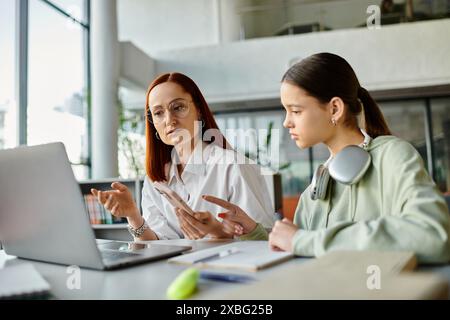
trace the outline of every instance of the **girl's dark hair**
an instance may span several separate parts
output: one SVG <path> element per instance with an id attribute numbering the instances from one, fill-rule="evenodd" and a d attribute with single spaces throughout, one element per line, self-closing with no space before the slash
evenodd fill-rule
<path id="1" fill-rule="evenodd" d="M 311 95 L 323 103 L 327 103 L 334 97 L 338 97 L 342 99 L 347 106 L 347 111 L 345 117 L 344 124 L 351 126 L 357 126 L 357 117 L 364 109 L 364 120 L 366 132 L 373 138 L 383 135 L 390 135 L 391 133 L 380 109 L 367 90 L 360 86 L 360 84 L 354 71 L 348 62 L 340 56 L 329 53 L 320 53 L 309 56 L 289 68 L 282 78 L 282 82 L 287 82 L 298 86 L 305 90 Z"/>
<path id="2" fill-rule="evenodd" d="M 153 88 L 162 83 L 169 82 L 174 82 L 181 86 L 186 92 L 190 94 L 199 113 L 203 122 L 202 133 L 202 138 L 205 131 L 212 129 L 220 130 L 211 112 L 207 103 L 198 87 L 192 79 L 185 75 L 180 73 L 166 73 L 157 77 L 149 86 L 146 96 L 145 114 L 148 114 L 150 102 L 149 95 Z M 167 179 L 165 173 L 165 165 L 171 161 L 171 153 L 173 146 L 164 144 L 161 140 L 156 138 L 156 129 L 150 121 L 146 121 L 146 172 L 149 178 L 153 181 L 164 181 Z M 224 148 L 228 148 L 229 144 L 221 133 L 217 138 L 222 141 L 214 141 L 212 142 Z"/>

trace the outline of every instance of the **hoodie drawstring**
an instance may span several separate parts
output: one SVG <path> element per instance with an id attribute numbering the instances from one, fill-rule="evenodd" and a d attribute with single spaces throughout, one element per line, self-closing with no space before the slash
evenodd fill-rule
<path id="1" fill-rule="evenodd" d="M 330 184 L 328 188 L 326 198 L 325 197 L 326 204 L 326 208 L 325 213 L 326 211 L 326 221 L 325 228 L 327 228 L 328 227 L 329 217 L 331 209 L 331 191 L 333 187 L 334 183 L 335 182 L 331 179 L 329 180 L 331 180 L 329 184 Z"/>
<path id="2" fill-rule="evenodd" d="M 351 221 L 353 222 L 355 221 L 356 211 L 356 185 L 351 185 L 350 188 L 351 188 L 350 193 L 350 207 Z"/>

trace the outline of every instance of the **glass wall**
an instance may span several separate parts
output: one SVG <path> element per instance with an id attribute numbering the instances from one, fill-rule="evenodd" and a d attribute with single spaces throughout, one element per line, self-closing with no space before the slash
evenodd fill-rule
<path id="1" fill-rule="evenodd" d="M 391 130 L 392 134 L 409 142 L 416 148 L 422 157 L 426 168 L 428 169 L 428 164 L 426 140 L 425 129 L 425 100 L 419 100 L 407 101 L 385 102 L 379 103 L 388 125 Z"/>
<path id="2" fill-rule="evenodd" d="M 119 87 L 119 121 L 118 144 L 118 156 L 119 176 L 122 178 L 135 178 L 145 176 L 145 150 L 146 146 L 145 135 L 145 126 L 144 107 L 140 102 L 136 103 L 134 98 L 139 99 L 145 96 L 145 92 L 140 93 L 135 96 L 126 87 Z"/>
<path id="3" fill-rule="evenodd" d="M 16 0 L 2 0 L 0 3 L 0 149 L 14 147 L 17 143 L 16 139 L 17 135 L 16 115 L 15 90 L 15 12 Z"/>
<path id="4" fill-rule="evenodd" d="M 70 15 L 74 18 L 83 23 L 88 23 L 87 19 L 85 18 L 88 18 L 83 15 L 84 4 L 85 0 L 50 0 L 52 1 L 50 2 Z"/>
<path id="5" fill-rule="evenodd" d="M 87 93 L 85 68 L 86 58 L 84 52 L 85 31 L 81 25 L 75 23 L 51 6 L 40 0 L 29 0 L 29 48 L 28 97 L 28 135 L 27 140 L 29 145 L 60 141 L 64 143 L 76 176 L 80 179 L 86 179 L 88 175 L 88 169 L 86 165 L 87 153 Z M 83 13 L 83 1 L 64 1 L 65 5 L 71 3 L 72 7 Z"/>
<path id="6" fill-rule="evenodd" d="M 351 28 L 366 27 L 368 18 L 376 12 L 371 8 L 367 14 L 369 6 L 378 5 L 380 9 L 380 25 L 384 25 L 435 19 L 449 18 L 450 14 L 450 2 L 446 0 L 404 0 L 394 1 L 392 5 L 387 5 L 383 10 L 381 6 L 382 0 L 377 1 L 369 0 L 313 0 L 307 1 L 287 0 L 283 1 L 273 0 L 255 0 L 244 2 L 238 7 L 237 12 L 240 17 L 240 27 L 243 39 L 288 35 Z"/>
<path id="7" fill-rule="evenodd" d="M 384 115 L 394 135 L 409 141 L 418 151 L 424 160 L 425 167 L 429 170 L 429 162 L 432 160 L 428 158 L 426 136 L 426 118 L 425 114 L 427 99 L 417 99 L 419 100 L 388 102 L 380 103 Z M 432 142 L 434 162 L 434 178 L 437 185 L 442 192 L 448 193 L 450 189 L 450 173 L 449 169 L 450 155 L 450 98 L 438 98 L 434 99 L 430 99 L 431 112 Z"/>
<path id="8" fill-rule="evenodd" d="M 436 178 L 436 182 L 441 191 L 450 196 L 450 98 L 441 98 L 439 99 L 431 99 L 432 122 L 433 128 L 433 137 L 434 147 Z"/>
<path id="9" fill-rule="evenodd" d="M 318 165 L 324 163 L 329 157 L 329 150 L 323 143 L 313 147 L 309 157 L 309 150 L 300 150 L 289 138 L 288 131 L 282 127 L 284 112 L 280 107 L 279 111 L 256 112 L 250 110 L 246 112 L 235 113 L 217 114 L 216 118 L 220 127 L 225 133 L 231 144 L 238 150 L 252 154 L 257 148 L 258 139 L 245 140 L 245 135 L 230 135 L 230 129 L 245 128 L 267 129 L 272 121 L 274 129 L 280 129 L 280 137 L 272 142 L 279 144 L 279 164 L 289 163 L 288 167 L 280 171 L 283 181 L 283 196 L 299 195 L 310 183 L 313 172 Z M 393 134 L 411 143 L 417 150 L 423 159 L 425 167 L 429 171 L 426 135 L 426 107 L 427 99 L 417 99 L 415 100 L 387 101 L 379 102 L 380 107 Z M 430 99 L 431 109 L 431 121 L 435 171 L 435 180 L 440 190 L 445 193 L 450 193 L 450 98 Z"/>
<path id="10" fill-rule="evenodd" d="M 272 111 L 223 114 L 218 113 L 215 117 L 220 129 L 225 135 L 229 143 L 238 151 L 255 160 L 264 167 L 272 168 L 273 171 L 278 171 L 282 176 L 282 183 L 283 195 L 288 196 L 300 194 L 310 182 L 310 171 L 308 150 L 300 150 L 290 138 L 288 131 L 282 125 L 285 115 L 280 106 L 279 110 Z M 267 142 L 269 132 L 271 132 L 269 145 Z"/>

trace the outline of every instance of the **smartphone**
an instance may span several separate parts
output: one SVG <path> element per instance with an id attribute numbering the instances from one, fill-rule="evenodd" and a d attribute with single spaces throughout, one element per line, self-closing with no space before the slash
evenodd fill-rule
<path id="1" fill-rule="evenodd" d="M 164 184 L 160 182 L 153 182 L 153 184 L 156 190 L 168 200 L 173 206 L 177 208 L 181 208 L 188 212 L 191 216 L 194 216 L 194 212 L 178 194 L 169 188 Z"/>

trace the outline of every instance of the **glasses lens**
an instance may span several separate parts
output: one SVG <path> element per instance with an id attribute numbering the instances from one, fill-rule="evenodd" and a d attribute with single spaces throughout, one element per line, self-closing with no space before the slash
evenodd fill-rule
<path id="1" fill-rule="evenodd" d="M 152 113 L 151 111 L 151 118 L 152 118 L 154 123 L 160 123 L 164 121 L 165 117 L 165 113 L 166 113 L 165 109 L 161 108 L 156 110 L 155 109 Z"/>
<path id="2" fill-rule="evenodd" d="M 173 116 L 177 117 L 178 118 L 182 118 L 186 117 L 189 111 L 189 107 L 187 103 L 179 101 L 172 103 L 169 107 L 169 109 Z"/>
<path id="3" fill-rule="evenodd" d="M 188 115 L 189 111 L 189 106 L 188 102 L 178 101 L 171 103 L 168 108 L 169 111 L 172 116 L 178 118 L 184 118 Z M 149 121 L 157 124 L 163 122 L 165 119 L 167 111 L 167 109 L 160 107 L 156 108 L 158 109 L 153 110 L 149 110 L 146 116 Z"/>

